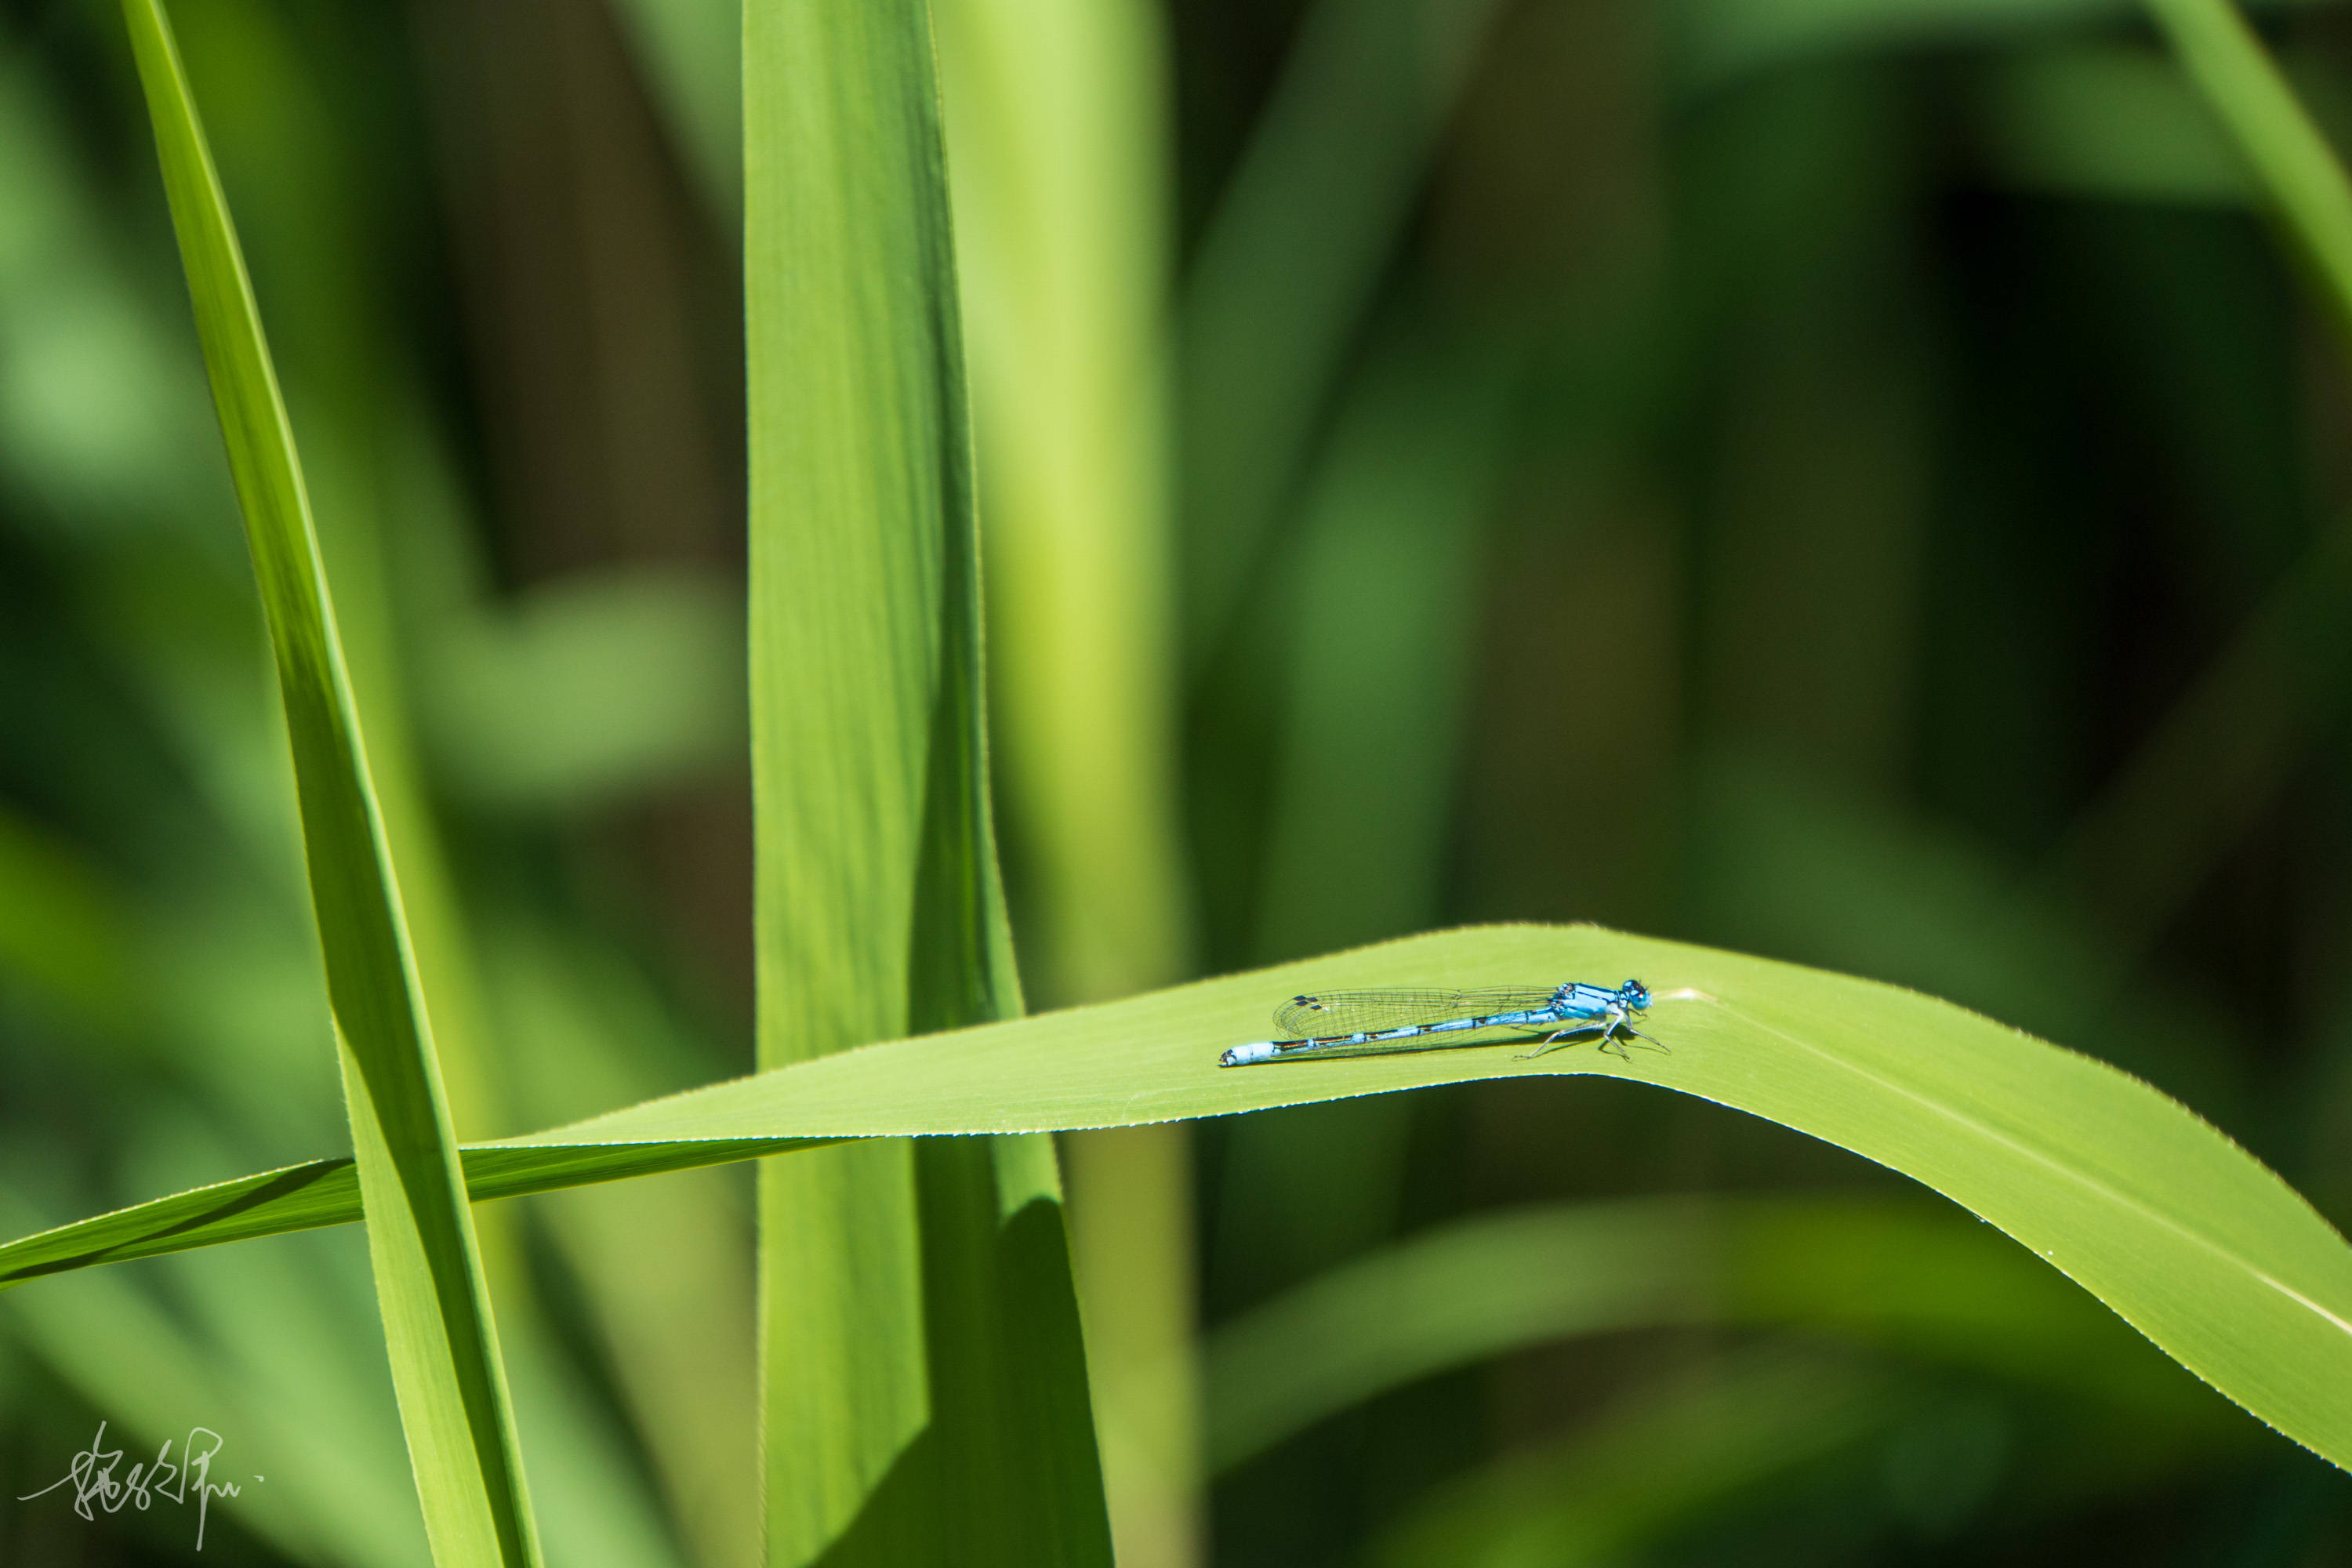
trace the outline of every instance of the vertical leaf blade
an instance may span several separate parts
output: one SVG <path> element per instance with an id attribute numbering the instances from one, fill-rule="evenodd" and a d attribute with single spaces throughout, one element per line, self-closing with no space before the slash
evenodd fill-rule
<path id="1" fill-rule="evenodd" d="M 1165 20 L 1148 0 L 934 0 L 983 515 L 992 730 L 1004 811 L 1028 854 L 1027 971 L 1052 1006 L 1132 994 L 1186 973 L 1190 917 L 1180 826 L 1166 327 L 1172 143 Z M 1202 1560 L 1190 1131 L 1169 1124 L 1064 1137 L 1057 1148 L 1072 1187 L 1068 1213 L 1115 1552 L 1122 1568 L 1194 1568 Z"/>
<path id="2" fill-rule="evenodd" d="M 313 905 L 324 957 L 386 1342 L 429 1540 L 440 1563 L 530 1564 L 540 1560 L 505 1384 L 450 1125 L 342 659 L 299 461 L 239 247 L 160 0 L 125 0 L 125 10 L 270 637 L 290 741 Z"/>
<path id="3" fill-rule="evenodd" d="M 2168 37 L 2183 68 L 2245 158 L 2340 329 L 2352 330 L 2352 181 L 2243 14 L 2229 0 L 2147 0 L 2147 11 Z"/>
<path id="4" fill-rule="evenodd" d="M 751 638 L 761 1061 L 764 1068 L 898 1035 L 1010 1016 L 1020 1008 L 991 835 L 982 722 L 975 521 L 958 310 L 927 16 L 919 0 L 757 0 L 745 9 L 746 323 L 751 475 Z M 770 1563 L 1108 1563 L 1109 1552 L 1051 1144 L 1031 1138 L 875 1143 L 769 1163 L 761 1174 L 761 1337 Z"/>

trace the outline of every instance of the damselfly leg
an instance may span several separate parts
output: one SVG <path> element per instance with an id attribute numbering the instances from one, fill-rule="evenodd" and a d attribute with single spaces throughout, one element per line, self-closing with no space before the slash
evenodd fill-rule
<path id="1" fill-rule="evenodd" d="M 1632 1026 L 1630 1014 L 1622 1008 L 1612 1007 L 1597 1018 L 1580 1020 L 1546 1037 L 1535 1049 L 1519 1055 L 1519 1059 L 1534 1059 L 1561 1047 L 1561 1043 L 1574 1037 L 1598 1032 L 1601 1037 L 1597 1048 L 1631 1062 L 1624 1040 L 1629 1037 L 1646 1041 L 1650 1047 L 1666 1054 L 1673 1054 L 1664 1043 Z"/>

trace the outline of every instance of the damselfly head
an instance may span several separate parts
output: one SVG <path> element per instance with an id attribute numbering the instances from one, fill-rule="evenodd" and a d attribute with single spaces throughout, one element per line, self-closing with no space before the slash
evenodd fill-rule
<path id="1" fill-rule="evenodd" d="M 1651 993 L 1638 979 L 1629 979 L 1620 990 L 1619 996 L 1622 1003 L 1632 1010 L 1639 1011 L 1646 1009 L 1651 1004 Z"/>

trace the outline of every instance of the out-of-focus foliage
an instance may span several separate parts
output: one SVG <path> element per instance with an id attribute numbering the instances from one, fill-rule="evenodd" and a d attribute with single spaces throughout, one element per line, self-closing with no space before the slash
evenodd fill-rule
<path id="1" fill-rule="evenodd" d="M 2249 195 L 2243 165 L 2146 22 L 2111 0 L 1171 0 L 1171 553 L 1157 636 L 1182 633 L 1180 786 L 1194 964 L 1210 973 L 1468 919 L 1592 919 L 1912 984 L 2126 1067 L 2203 1111 L 2341 1220 L 2352 1210 L 2352 843 L 2347 845 L 2342 346 Z M 748 1066 L 749 864 L 735 624 L 741 506 L 733 15 L 708 0 L 343 6 L 208 0 L 174 10 L 287 384 L 379 774 L 415 782 L 384 803 L 461 1134 L 541 1127 Z M 341 1121 L 262 638 L 123 48 L 108 8 L 16 0 L 0 17 L 0 1218 L 9 1233 L 334 1149 Z M 1281 1439 L 1217 1481 L 1207 1551 L 1220 1563 L 1713 1561 L 2333 1562 L 2352 1549 L 2344 1478 L 2252 1426 L 2210 1442 L 2036 1373 L 2031 1349 L 1972 1357 L 1797 1311 L 1693 1318 L 1670 1305 L 1598 1337 L 1481 1341 L 1479 1363 L 1424 1364 L 1351 1409 L 1259 1417 Z M 415 1563 L 422 1551 L 354 1231 L 89 1270 L 0 1298 L 0 1466 L 10 1499 L 52 1480 L 101 1415 L 147 1446 L 203 1422 L 269 1480 L 214 1509 L 205 1560 Z M 558 1194 L 479 1215 L 538 1512 L 554 1561 L 747 1563 L 754 1552 L 746 1184 L 707 1172 Z M 1658 1194 L 1885 1197 L 1872 1167 L 1712 1107 L 1587 1079 L 1475 1085 L 1235 1118 L 1200 1130 L 1198 1303 L 1213 1337 L 1342 1264 L 1510 1205 Z M 131 1562 L 189 1557 L 174 1510 L 81 1522 L 50 1499 L 0 1505 L 0 1557 L 59 1561 L 110 1533 Z M 2352 40 L 2336 5 L 2257 13 L 2324 125 L 2340 124 Z M 1010 794 L 1006 826 L 1016 925 L 1044 936 L 1049 840 Z M 1886 1236 L 1831 1208 L 1803 1253 L 1831 1279 Z M 1909 1277 L 1963 1307 L 2011 1287 L 1920 1253 Z M 1465 1300 L 1500 1295 L 1479 1271 L 1568 1268 L 1472 1245 L 1450 1281 Z M 1988 1309 L 1975 1328 L 1993 1352 L 2050 1341 Z M 1038 37 L 1032 80 L 1090 68 Z"/>

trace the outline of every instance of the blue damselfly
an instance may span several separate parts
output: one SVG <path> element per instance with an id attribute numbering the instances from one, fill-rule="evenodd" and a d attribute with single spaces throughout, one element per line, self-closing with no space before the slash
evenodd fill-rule
<path id="1" fill-rule="evenodd" d="M 1434 989 L 1385 989 L 1328 992 L 1297 996 L 1274 1013 L 1276 1027 L 1298 1037 L 1250 1043 L 1223 1051 L 1219 1065 L 1232 1067 L 1303 1055 L 1376 1054 L 1390 1049 L 1424 1049 L 1456 1043 L 1438 1037 L 1483 1030 L 1544 1032 L 1545 1038 L 1528 1057 L 1540 1056 L 1569 1036 L 1598 1032 L 1601 1047 L 1625 1058 L 1624 1039 L 1637 1037 L 1664 1051 L 1664 1045 L 1633 1026 L 1651 1004 L 1651 993 L 1639 980 L 1629 980 L 1617 988 L 1574 982 L 1553 988 Z M 1427 1037 L 1426 1045 L 1403 1045 Z"/>

